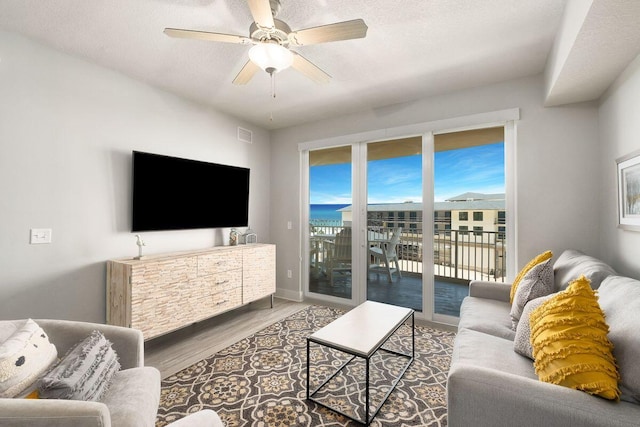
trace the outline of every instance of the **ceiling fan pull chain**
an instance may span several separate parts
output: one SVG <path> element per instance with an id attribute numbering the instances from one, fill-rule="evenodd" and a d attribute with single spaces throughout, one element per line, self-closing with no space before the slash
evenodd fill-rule
<path id="1" fill-rule="evenodd" d="M 272 98 L 274 98 L 276 97 L 275 88 L 275 73 L 273 72 L 270 73 L 271 79 L 271 90 Z"/>
<path id="2" fill-rule="evenodd" d="M 275 100 L 276 95 L 275 92 L 275 78 L 273 70 L 272 72 L 268 73 L 270 74 L 271 84 L 271 97 L 274 102 Z M 269 121 L 273 123 L 273 102 L 270 110 L 270 114 Z"/>

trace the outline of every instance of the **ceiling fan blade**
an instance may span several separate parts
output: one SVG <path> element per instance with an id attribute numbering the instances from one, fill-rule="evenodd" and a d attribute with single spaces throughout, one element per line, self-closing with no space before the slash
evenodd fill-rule
<path id="1" fill-rule="evenodd" d="M 249 60 L 240 71 L 233 81 L 233 84 L 240 85 L 244 85 L 248 83 L 253 77 L 260 68 L 250 60 Z"/>
<path id="2" fill-rule="evenodd" d="M 248 0 L 249 7 L 254 20 L 257 25 L 263 28 L 272 28 L 275 26 L 270 4 L 270 0 Z"/>
<path id="3" fill-rule="evenodd" d="M 300 55 L 295 52 L 291 51 L 294 54 L 293 59 L 292 67 L 306 76 L 315 82 L 318 83 L 324 84 L 329 82 L 331 78 L 329 75 L 307 59 Z"/>
<path id="4" fill-rule="evenodd" d="M 300 46 L 335 41 L 361 38 L 365 38 L 368 27 L 362 19 L 353 20 L 320 26 L 292 32 L 289 35 L 289 40 L 291 44 Z"/>
<path id="5" fill-rule="evenodd" d="M 169 28 L 165 28 L 164 33 L 171 37 L 193 39 L 198 39 L 207 41 L 211 41 L 242 44 L 251 44 L 252 42 L 250 38 L 242 36 L 227 34 L 209 32 L 192 30 Z"/>

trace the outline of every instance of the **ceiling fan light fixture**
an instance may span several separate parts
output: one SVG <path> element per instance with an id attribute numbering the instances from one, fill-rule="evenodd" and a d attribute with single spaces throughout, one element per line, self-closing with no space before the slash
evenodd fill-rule
<path id="1" fill-rule="evenodd" d="M 293 62 L 293 55 L 291 51 L 284 47 L 276 43 L 263 42 L 255 45 L 249 50 L 249 57 L 253 63 L 257 65 L 263 70 L 269 73 L 278 72 L 291 66 Z"/>

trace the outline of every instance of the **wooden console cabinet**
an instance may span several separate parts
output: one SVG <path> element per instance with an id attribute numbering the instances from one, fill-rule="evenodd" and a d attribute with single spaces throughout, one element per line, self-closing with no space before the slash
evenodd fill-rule
<path id="1" fill-rule="evenodd" d="M 203 250 L 148 256 L 140 260 L 130 259 L 111 260 L 107 262 L 107 324 L 140 329 L 147 340 L 238 307 L 255 300 L 274 294 L 276 289 L 275 270 L 276 247 L 270 244 L 253 244 L 247 245 L 215 247 Z"/>

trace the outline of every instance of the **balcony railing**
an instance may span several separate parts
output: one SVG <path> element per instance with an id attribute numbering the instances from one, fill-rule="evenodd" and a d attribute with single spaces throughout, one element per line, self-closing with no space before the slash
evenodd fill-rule
<path id="1" fill-rule="evenodd" d="M 506 273 L 506 237 L 504 232 L 464 230 L 447 230 L 434 230 L 433 243 L 433 253 L 434 275 L 445 278 L 465 280 L 483 280 L 504 281 Z M 422 274 L 423 259 L 422 222 L 401 221 L 373 221 L 368 224 L 369 235 L 391 235 L 395 229 L 402 226 L 402 231 L 400 241 L 396 249 L 398 253 L 400 268 L 403 273 L 411 273 Z M 346 227 L 342 225 L 318 221 L 310 223 L 310 231 L 312 238 L 327 240 L 336 235 Z M 318 254 L 318 246 L 312 246 L 311 250 L 317 251 L 314 255 L 316 261 L 323 262 L 322 258 L 328 254 Z"/>
<path id="2" fill-rule="evenodd" d="M 504 281 L 506 273 L 506 237 L 504 232 L 476 231 L 445 230 L 434 233 L 434 275 L 467 280 L 485 280 Z"/>

